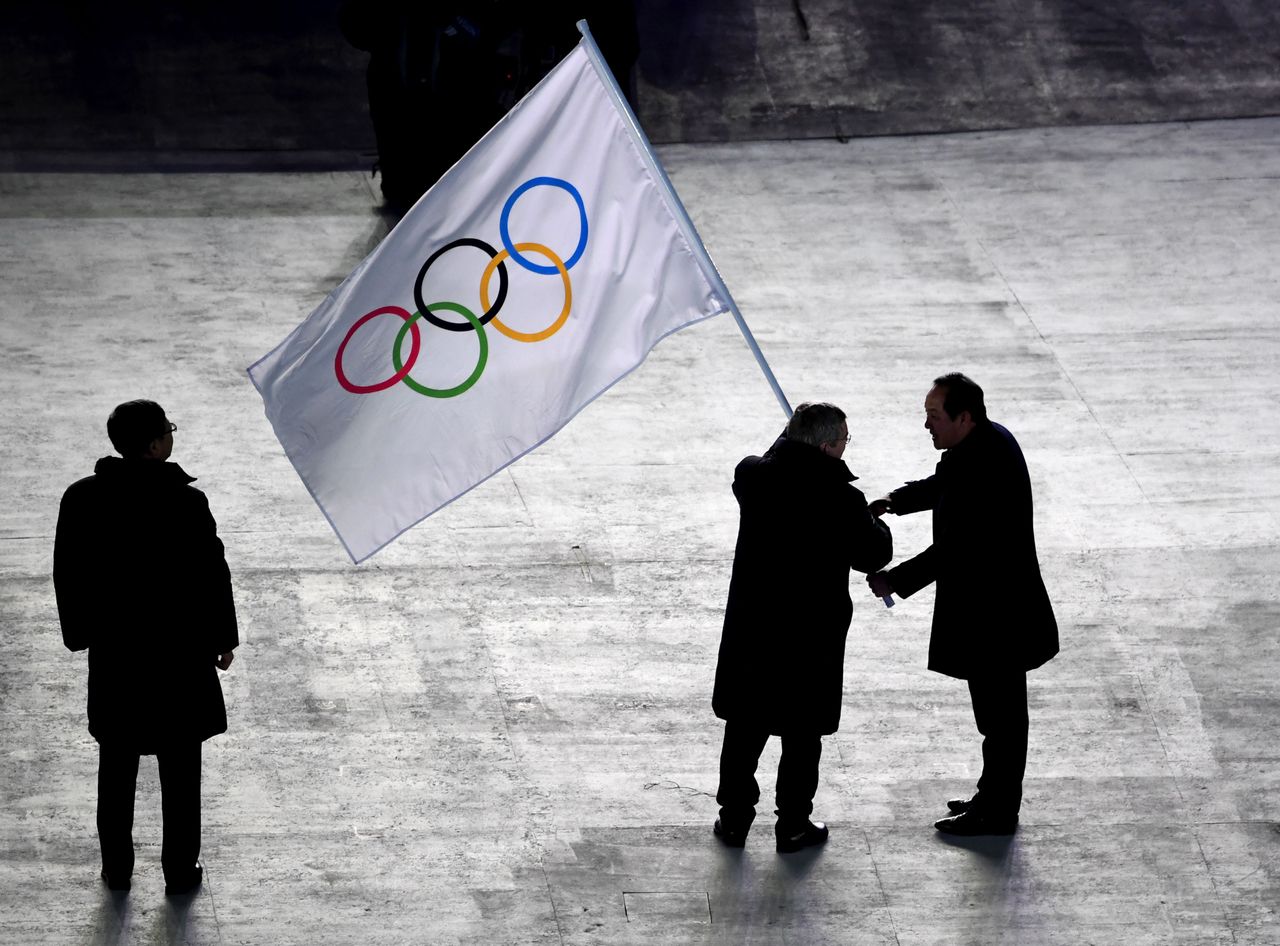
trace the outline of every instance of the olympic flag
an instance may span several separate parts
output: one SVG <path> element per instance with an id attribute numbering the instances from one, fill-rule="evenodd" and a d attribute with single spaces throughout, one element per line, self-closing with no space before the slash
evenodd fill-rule
<path id="1" fill-rule="evenodd" d="M 283 342 L 249 369 L 276 436 L 355 563 L 364 560 L 411 527 L 550 438 L 590 402 L 639 365 L 658 341 L 685 326 L 736 307 L 585 28 L 583 41 L 421 198 L 388 236 Z"/>

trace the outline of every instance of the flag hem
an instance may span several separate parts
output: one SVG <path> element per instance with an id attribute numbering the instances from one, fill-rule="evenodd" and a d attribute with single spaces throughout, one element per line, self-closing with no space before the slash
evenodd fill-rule
<path id="1" fill-rule="evenodd" d="M 354 564 L 358 564 L 364 559 L 357 559 L 323 504 L 312 488 L 311 484 L 298 466 L 293 457 L 281 438 L 274 421 L 268 414 L 268 419 L 271 424 L 273 433 L 280 444 L 283 452 L 310 496 Z M 273 354 L 276 349 L 270 351 L 246 370 L 255 388 L 265 403 L 267 403 L 265 392 L 252 373 L 253 368 Z M 291 332 L 280 344 L 284 344 L 293 336 Z"/>
<path id="2" fill-rule="evenodd" d="M 665 170 L 655 153 L 634 112 L 621 91 L 611 70 L 605 61 L 584 19 L 577 22 L 577 26 L 583 38 L 581 42 L 598 77 L 608 92 L 629 134 L 650 171 L 655 176 L 664 200 L 676 221 L 683 237 L 692 250 L 700 268 L 717 293 L 722 294 L 729 310 L 737 310 L 727 286 L 709 254 Z"/>
<path id="3" fill-rule="evenodd" d="M 715 292 L 721 295 L 786 416 L 790 417 L 793 411 L 787 399 L 713 260 L 641 126 L 592 36 L 587 22 L 584 18 L 576 24 L 583 38 L 581 42 L 596 73 L 611 96 L 624 125 L 650 171 L 656 177 L 665 200 L 700 268 Z"/>

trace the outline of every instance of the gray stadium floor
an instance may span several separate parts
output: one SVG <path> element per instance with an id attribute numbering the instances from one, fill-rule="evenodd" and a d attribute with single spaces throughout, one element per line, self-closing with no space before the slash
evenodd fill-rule
<path id="1" fill-rule="evenodd" d="M 5 659 L 0 668 L 0 943 L 477 944 L 1272 944 L 1280 941 L 1280 602 L 1280 449 L 1276 444 L 1280 222 L 1280 119 L 866 140 L 664 147 L 669 171 L 791 401 L 828 398 L 851 411 L 849 462 L 870 496 L 933 469 L 920 406 L 933 375 L 960 368 L 984 384 L 993 416 L 1018 434 L 1033 472 L 1042 567 L 1062 626 L 1063 654 L 1031 677 L 1032 743 L 1022 828 L 1012 840 L 945 841 L 930 827 L 946 798 L 970 790 L 981 759 L 963 685 L 924 670 L 931 592 L 887 610 L 856 579 L 842 727 L 826 746 L 816 815 L 833 826 L 825 849 L 781 858 L 773 852 L 768 815 L 777 745 L 762 759 L 763 815 L 744 852 L 723 850 L 711 835 L 720 729 L 708 703 L 737 520 L 729 483 L 735 461 L 770 444 L 784 416 L 728 316 L 667 338 L 641 367 L 542 448 L 354 568 L 276 444 L 244 368 L 279 341 L 386 231 L 361 175 L 0 176 L 0 334 L 5 349 L 0 580 Z M 159 399 L 179 425 L 174 458 L 199 478 L 221 526 L 235 579 L 243 645 L 225 681 L 232 730 L 204 748 L 204 890 L 188 904 L 164 900 L 159 865 L 159 796 L 153 764 L 140 776 L 134 892 L 116 900 L 99 884 L 94 816 L 96 748 L 84 727 L 85 658 L 62 649 L 48 572 L 60 491 L 108 451 L 103 422 L 113 404 L 138 395 Z M 928 517 L 892 519 L 899 558 L 928 543 Z"/>

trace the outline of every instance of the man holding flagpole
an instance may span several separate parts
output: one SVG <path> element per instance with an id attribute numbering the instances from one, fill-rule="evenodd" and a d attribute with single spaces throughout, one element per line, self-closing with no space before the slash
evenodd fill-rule
<path id="1" fill-rule="evenodd" d="M 743 847 L 760 795 L 754 772 L 769 736 L 781 736 L 782 750 L 776 781 L 776 849 L 784 854 L 827 841 L 827 825 L 809 821 L 817 785 L 822 736 L 836 732 L 841 714 L 845 642 L 853 610 L 848 588 L 850 569 L 874 573 L 893 556 L 890 528 L 870 513 L 864 494 L 851 483 L 855 478 L 842 459 L 850 436 L 844 412 L 828 403 L 800 404 L 784 432 L 762 457 L 748 456 L 737 465 L 732 489 L 740 505 L 740 524 L 715 680 L 713 707 L 716 716 L 726 721 L 717 798 L 722 810 L 713 831 L 729 847 Z"/>

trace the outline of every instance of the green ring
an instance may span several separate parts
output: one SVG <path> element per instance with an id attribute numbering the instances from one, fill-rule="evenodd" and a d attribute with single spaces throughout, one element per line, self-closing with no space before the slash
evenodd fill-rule
<path id="1" fill-rule="evenodd" d="M 433 389 L 420 384 L 407 375 L 402 379 L 403 383 L 419 394 L 439 398 L 449 398 L 457 396 L 470 389 L 480 377 L 487 362 L 488 348 L 487 339 L 484 327 L 477 317 L 468 309 L 460 304 L 451 302 L 430 303 L 426 308 L 430 311 L 446 310 L 464 316 L 475 330 L 479 341 L 479 356 L 477 364 L 471 375 L 457 386 L 447 389 Z M 422 312 L 417 310 L 402 326 L 393 344 L 392 358 L 397 374 L 402 368 L 403 363 L 400 355 L 401 345 L 412 324 L 422 316 Z"/>

